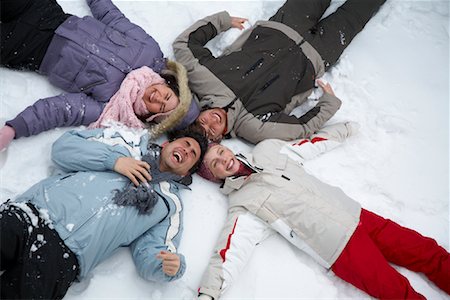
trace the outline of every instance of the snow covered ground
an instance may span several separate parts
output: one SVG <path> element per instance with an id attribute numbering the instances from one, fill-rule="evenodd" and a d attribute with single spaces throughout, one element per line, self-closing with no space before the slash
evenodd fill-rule
<path id="1" fill-rule="evenodd" d="M 343 102 L 342 107 L 329 123 L 351 120 L 361 123 L 360 133 L 347 141 L 344 145 L 305 164 L 307 170 L 324 181 L 340 187 L 349 195 L 360 202 L 364 207 L 434 238 L 449 251 L 449 2 L 436 0 L 417 1 L 387 0 L 387 2 L 343 54 L 339 63 L 325 75 Z M 73 285 L 64 299 L 190 299 L 194 297 L 214 244 L 226 216 L 227 199 L 217 191 L 217 186 L 202 179 L 195 175 L 192 191 L 183 193 L 185 216 L 185 229 L 180 250 L 186 257 L 188 266 L 185 276 L 177 282 L 168 284 L 148 283 L 138 277 L 127 248 L 122 249 L 95 269 L 90 279 Z M 224 295 L 223 299 L 367 298 L 368 296 L 325 270 L 276 234 L 259 245 L 241 276 Z M 140 25 L 158 41 L 167 57 L 173 57 L 171 43 L 180 32 L 199 18 L 223 10 L 228 10 L 231 15 L 248 18 L 251 24 L 260 19 L 267 19 L 282 5 L 283 1 L 124 1 L 115 0 L 116 5 L 133 21 Z M 23 138 L 13 142 L 6 153 L 0 154 L 0 200 L 14 197 L 51 173 L 53 168 L 50 158 L 50 145 L 67 129 L 56 129 L 31 138 Z M 61 91 L 48 83 L 44 77 L 30 72 L 13 71 L 0 68 L 0 125 L 39 98 L 55 95 Z M 450 299 L 423 276 L 398 267 L 401 273 L 408 277 L 415 289 L 430 299 Z M 66 12 L 78 15 L 90 14 L 87 4 L 82 0 L 58 0 Z M 234 28 L 211 42 L 211 50 L 216 54 L 240 34 Z M 234 150 L 246 151 L 252 147 L 242 142 L 232 140 L 224 142 Z M 332 1 L 331 11 L 341 3 Z"/>

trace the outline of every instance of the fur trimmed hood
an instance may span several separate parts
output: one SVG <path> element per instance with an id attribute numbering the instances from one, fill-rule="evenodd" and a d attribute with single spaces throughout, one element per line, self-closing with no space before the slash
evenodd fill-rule
<path id="1" fill-rule="evenodd" d="M 185 68 L 179 63 L 171 60 L 167 60 L 167 68 L 161 71 L 161 74 L 167 74 L 172 75 L 176 78 L 178 86 L 179 92 L 179 98 L 180 102 L 178 106 L 165 118 L 159 123 L 151 125 L 149 129 L 150 135 L 155 138 L 168 131 L 175 128 L 178 124 L 188 122 L 189 124 L 193 122 L 198 115 L 190 113 L 187 116 L 187 113 L 191 111 L 193 105 L 196 105 L 196 103 L 191 103 L 197 101 L 192 99 L 192 95 L 188 85 L 188 81 L 187 72 Z M 193 120 L 184 120 L 185 116 Z"/>

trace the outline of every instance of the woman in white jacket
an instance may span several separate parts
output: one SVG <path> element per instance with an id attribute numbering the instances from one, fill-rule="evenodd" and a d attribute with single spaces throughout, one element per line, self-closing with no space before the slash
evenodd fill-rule
<path id="1" fill-rule="evenodd" d="M 376 298 L 405 298 L 424 299 L 424 296 L 415 291 L 407 279 L 388 263 L 393 263 L 424 274 L 440 288 L 450 295 L 450 254 L 434 240 L 364 209 L 340 189 L 324 183 L 305 172 L 302 166 L 303 161 L 336 146 L 356 130 L 352 122 L 326 127 L 308 139 L 301 140 L 293 144 L 278 140 L 267 140 L 259 143 L 249 155 L 235 155 L 227 148 L 218 144 L 210 146 L 199 172 L 201 176 L 216 182 L 222 182 L 221 191 L 229 195 L 229 210 L 227 220 L 199 288 L 200 299 L 218 299 L 242 270 L 256 245 L 271 231 L 275 230 L 295 246 L 304 251 L 324 267 L 331 270 L 339 277 Z"/>

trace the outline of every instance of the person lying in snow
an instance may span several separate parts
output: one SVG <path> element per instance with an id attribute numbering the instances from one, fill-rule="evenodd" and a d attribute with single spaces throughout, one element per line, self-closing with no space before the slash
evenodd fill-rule
<path id="1" fill-rule="evenodd" d="M 98 119 L 106 105 L 108 119 L 112 119 L 134 127 L 143 127 L 145 122 L 157 123 L 150 128 L 150 133 L 155 137 L 175 127 L 182 128 L 193 122 L 200 112 L 195 102 L 191 102 L 192 96 L 187 83 L 186 71 L 182 65 L 173 61 L 165 60 L 157 42 L 140 27 L 130 22 L 110 0 L 86 0 L 94 17 L 88 16 L 81 18 L 65 13 L 55 0 L 6 0 L 1 2 L 1 22 L 0 65 L 10 68 L 31 70 L 47 76 L 50 82 L 68 93 L 53 97 L 41 99 L 20 113 L 0 130 L 0 150 L 6 148 L 14 138 L 25 137 L 58 127 L 88 125 Z"/>
<path id="2" fill-rule="evenodd" d="M 423 273 L 441 289 L 450 294 L 450 254 L 434 240 L 362 208 L 359 203 L 349 197 L 338 188 L 329 185 L 308 174 L 301 165 L 304 161 L 337 146 L 347 137 L 355 133 L 357 127 L 352 123 L 341 123 L 324 128 L 309 138 L 292 143 L 274 139 L 264 141 L 256 145 L 251 154 L 235 155 L 227 148 L 219 144 L 211 144 L 200 168 L 198 174 L 209 180 L 222 183 L 220 190 L 229 196 L 229 208 L 227 220 L 202 279 L 199 299 L 218 299 L 239 275 L 250 257 L 255 246 L 274 230 L 299 249 L 305 252 L 321 265 L 331 270 L 339 277 L 373 297 L 387 299 L 424 299 L 425 297 L 414 290 L 409 281 L 388 263 L 393 263 L 413 271 Z"/>
<path id="3" fill-rule="evenodd" d="M 161 146 L 149 142 L 146 130 L 141 130 L 141 135 L 134 135 L 127 129 L 109 128 L 67 132 L 53 144 L 52 159 L 64 172 L 41 181 L 14 200 L 7 201 L 0 206 L 0 229 L 1 267 L 4 271 L 0 277 L 1 299 L 47 299 L 62 298 L 73 281 L 82 279 L 98 264 L 107 258 L 119 247 L 129 246 L 138 272 L 144 279 L 163 282 L 176 280 L 184 274 L 186 265 L 183 255 L 177 252 L 183 225 L 183 208 L 179 190 L 186 188 L 182 180 L 197 169 L 207 149 L 207 138 L 195 132 L 184 132 Z M 128 178 L 139 186 L 135 187 Z"/>
<path id="4" fill-rule="evenodd" d="M 339 59 L 340 55 L 386 0 L 348 0 L 332 14 L 325 18 L 321 19 L 331 0 L 288 0 L 269 21 L 258 21 L 254 26 L 247 30 L 219 57 L 214 57 L 205 44 L 219 34 L 232 28 L 242 29 L 246 19 L 231 17 L 226 11 L 215 14 L 198 21 L 177 37 L 173 44 L 174 53 L 177 61 L 183 64 L 187 69 L 191 90 L 198 96 L 202 110 L 196 122 L 204 128 L 210 140 L 218 141 L 224 136 L 240 137 L 254 144 L 265 139 L 272 138 L 291 140 L 309 136 L 319 129 L 334 115 L 341 105 L 341 101 L 334 96 L 326 93 L 319 98 L 316 106 L 299 118 L 290 114 L 293 109 L 304 102 L 311 93 L 315 85 L 315 80 L 320 77 Z"/>

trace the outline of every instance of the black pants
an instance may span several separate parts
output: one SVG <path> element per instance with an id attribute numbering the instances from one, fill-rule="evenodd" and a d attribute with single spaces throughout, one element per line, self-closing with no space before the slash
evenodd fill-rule
<path id="1" fill-rule="evenodd" d="M 0 287 L 1 299 L 60 299 L 64 297 L 70 285 L 75 279 L 78 273 L 78 265 L 77 258 L 61 239 L 55 230 L 51 229 L 40 216 L 35 207 L 28 203 L 24 208 L 6 204 L 0 207 L 0 231 L 1 263 L 0 268 L 5 271 L 0 277 Z"/>
<path id="2" fill-rule="evenodd" d="M 70 15 L 64 13 L 61 7 L 57 4 L 56 0 L 1 0 L 1 15 L 0 32 L 1 36 L 0 47 L 0 65 L 11 68 L 18 69 L 38 70 L 40 65 L 57 27 L 67 19 Z"/>
<path id="3" fill-rule="evenodd" d="M 279 22 L 287 25 L 295 30 L 318 51 L 324 61 L 326 70 L 335 64 L 344 50 L 358 33 L 363 29 L 366 24 L 386 0 L 348 0 L 333 13 L 320 21 L 323 14 L 330 4 L 330 0 L 288 0 L 277 12 L 270 20 Z"/>

